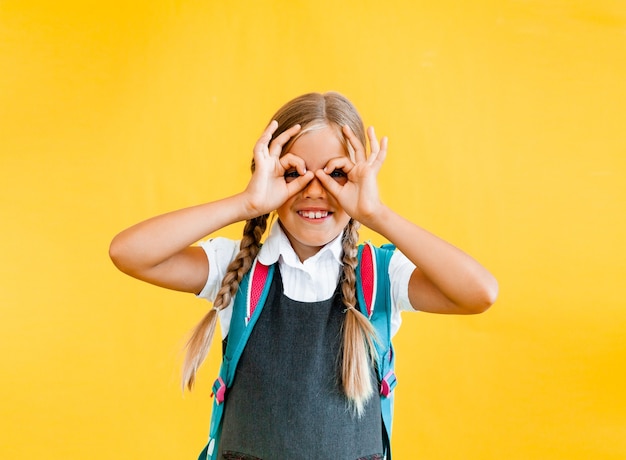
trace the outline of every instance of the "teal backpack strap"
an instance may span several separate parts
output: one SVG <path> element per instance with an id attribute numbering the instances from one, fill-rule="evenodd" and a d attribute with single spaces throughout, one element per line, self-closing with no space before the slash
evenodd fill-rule
<path id="1" fill-rule="evenodd" d="M 389 263 L 395 249 L 394 245 L 375 246 L 370 243 L 366 243 L 358 248 L 357 283 L 357 298 L 361 312 L 369 318 L 378 335 L 378 341 L 376 345 L 377 359 L 377 372 L 380 385 L 381 407 L 384 429 L 383 443 L 385 459 L 391 460 L 390 444 L 393 413 L 393 391 L 397 383 L 394 371 L 395 357 L 391 340 L 391 321 L 392 309 L 388 271 Z"/>
<path id="2" fill-rule="evenodd" d="M 275 268 L 275 265 L 268 266 L 261 264 L 256 258 L 249 272 L 244 275 L 235 296 L 232 315 L 223 359 L 219 374 L 213 386 L 212 393 L 214 397 L 208 443 L 200 455 L 198 460 L 212 460 L 218 458 L 217 446 L 220 440 L 224 402 L 228 388 L 232 386 L 237 365 L 255 323 L 260 315 L 267 298 Z"/>

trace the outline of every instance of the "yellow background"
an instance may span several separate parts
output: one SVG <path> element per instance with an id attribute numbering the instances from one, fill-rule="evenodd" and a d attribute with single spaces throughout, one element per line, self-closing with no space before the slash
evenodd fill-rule
<path id="1" fill-rule="evenodd" d="M 338 90 L 353 100 L 368 123 L 390 137 L 390 154 L 380 177 L 383 198 L 398 211 L 474 255 L 497 276 L 502 291 L 495 307 L 476 318 L 407 314 L 397 340 L 399 382 L 393 440 L 395 459 L 626 459 L 626 243 L 626 6 L 621 0 L 333 1 L 54 1 L 5 0 L 0 2 L 0 338 L 2 347 L 0 425 L 1 459 L 194 459 L 206 440 L 210 409 L 210 386 L 218 366 L 219 348 L 215 346 L 196 392 L 181 397 L 178 380 L 182 340 L 209 305 L 192 297 L 139 283 L 116 271 L 107 256 L 108 243 L 117 231 L 152 215 L 225 196 L 245 187 L 252 145 L 274 111 L 285 101 L 306 91 Z M 241 229 L 236 226 L 222 233 L 235 238 Z"/>

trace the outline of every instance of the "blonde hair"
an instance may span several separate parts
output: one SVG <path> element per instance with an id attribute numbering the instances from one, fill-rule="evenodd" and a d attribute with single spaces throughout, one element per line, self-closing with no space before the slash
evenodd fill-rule
<path id="1" fill-rule="evenodd" d="M 376 333 L 370 322 L 356 307 L 356 274 L 358 233 L 359 223 L 351 218 L 342 237 L 343 261 L 341 280 L 341 292 L 346 314 L 343 329 L 342 347 L 338 352 L 341 359 L 341 383 L 350 406 L 358 416 L 362 415 L 366 403 L 375 393 L 371 370 L 376 358 L 375 347 Z M 196 372 L 208 353 L 217 321 L 217 312 L 229 306 L 243 277 L 249 270 L 259 250 L 262 236 L 266 230 L 268 214 L 246 221 L 240 251 L 228 267 L 220 289 L 210 310 L 192 332 L 187 345 L 187 352 L 183 368 L 183 387 L 193 388 Z M 311 93 L 300 96 L 290 101 L 278 110 L 272 119 L 279 123 L 273 138 L 298 123 L 303 129 L 282 148 L 285 153 L 302 134 L 327 126 L 336 129 L 338 135 L 350 157 L 354 160 L 354 151 L 340 129 L 347 124 L 365 146 L 365 131 L 361 118 L 352 103 L 339 93 L 329 92 L 323 94 Z M 254 172 L 254 159 L 251 168 Z"/>

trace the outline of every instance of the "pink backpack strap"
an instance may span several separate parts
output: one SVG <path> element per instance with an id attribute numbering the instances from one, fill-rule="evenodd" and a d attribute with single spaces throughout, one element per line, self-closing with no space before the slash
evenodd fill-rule
<path id="1" fill-rule="evenodd" d="M 248 323 L 254 312 L 258 304 L 260 298 L 263 292 L 268 275 L 269 270 L 269 266 L 262 264 L 256 258 L 251 269 L 251 276 L 247 296 L 247 301 L 246 324 Z"/>
<path id="2" fill-rule="evenodd" d="M 376 264 L 375 257 L 375 252 L 373 251 L 370 243 L 366 243 L 363 248 L 360 263 L 360 280 L 363 292 L 368 318 L 371 318 L 374 310 L 374 305 L 376 296 L 377 276 L 375 268 Z"/>

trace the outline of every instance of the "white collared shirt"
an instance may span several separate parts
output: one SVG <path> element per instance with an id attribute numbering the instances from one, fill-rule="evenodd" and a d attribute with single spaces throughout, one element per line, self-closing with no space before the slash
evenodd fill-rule
<path id="1" fill-rule="evenodd" d="M 342 265 L 341 259 L 342 253 L 341 234 L 322 248 L 318 253 L 302 262 L 299 259 L 277 220 L 273 225 L 269 235 L 260 250 L 258 256 L 259 261 L 265 265 L 271 265 L 278 262 L 283 284 L 284 295 L 294 300 L 304 302 L 314 302 L 329 299 L 336 290 Z M 227 267 L 239 251 L 240 241 L 223 238 L 216 238 L 205 241 L 200 244 L 205 251 L 209 262 L 209 275 L 205 286 L 198 296 L 213 302 L 221 286 L 221 282 L 226 273 Z M 414 311 L 408 299 L 408 283 L 415 266 L 397 249 L 391 258 L 388 272 L 391 284 L 392 314 L 391 333 L 393 337 L 401 325 L 400 312 L 404 310 Z M 232 312 L 232 304 L 220 311 L 220 321 L 223 338 L 228 334 Z"/>

